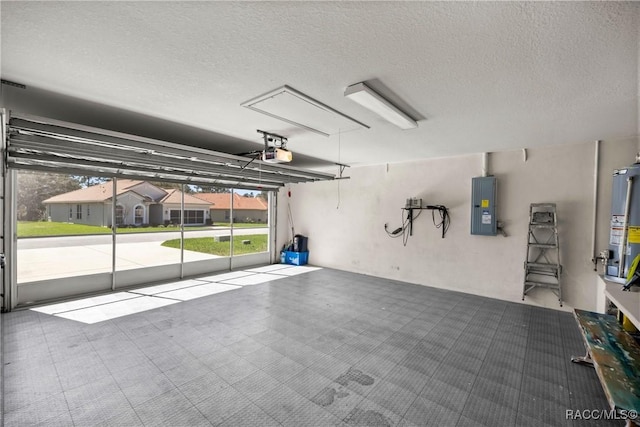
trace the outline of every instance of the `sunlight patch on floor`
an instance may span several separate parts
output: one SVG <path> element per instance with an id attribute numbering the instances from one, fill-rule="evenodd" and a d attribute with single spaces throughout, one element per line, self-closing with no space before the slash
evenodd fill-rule
<path id="1" fill-rule="evenodd" d="M 58 303 L 32 308 L 31 310 L 89 324 L 108 320 L 161 307 L 236 289 L 246 286 L 256 285 L 320 269 L 319 267 L 295 266 L 280 264 L 276 264 L 242 271 L 236 271 L 198 278 L 172 282 L 126 291 Z"/>

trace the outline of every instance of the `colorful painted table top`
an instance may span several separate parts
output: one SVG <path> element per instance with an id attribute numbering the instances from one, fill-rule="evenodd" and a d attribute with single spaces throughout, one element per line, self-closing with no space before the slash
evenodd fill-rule
<path id="1" fill-rule="evenodd" d="M 640 347 L 628 333 L 624 332 L 614 316 L 575 309 L 575 314 L 598 375 L 612 408 L 629 411 L 634 410 L 640 412 Z"/>

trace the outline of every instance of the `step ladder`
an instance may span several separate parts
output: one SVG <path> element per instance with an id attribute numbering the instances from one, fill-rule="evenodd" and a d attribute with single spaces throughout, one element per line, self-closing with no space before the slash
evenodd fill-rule
<path id="1" fill-rule="evenodd" d="M 525 273 L 522 300 L 532 290 L 539 287 L 552 290 L 558 298 L 561 307 L 563 303 L 560 277 L 562 272 L 559 254 L 559 244 L 557 224 L 557 213 L 555 203 L 536 203 L 530 205 L 529 218 L 529 225 L 526 258 L 524 264 Z"/>

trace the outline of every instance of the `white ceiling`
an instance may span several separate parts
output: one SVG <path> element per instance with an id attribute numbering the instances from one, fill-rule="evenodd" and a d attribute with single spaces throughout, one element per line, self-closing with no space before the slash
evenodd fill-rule
<path id="1" fill-rule="evenodd" d="M 354 165 L 392 162 L 604 139 L 609 140 L 638 135 L 640 3 L 616 2 L 120 2 L 1 2 L 1 78 L 40 89 L 180 123 L 185 134 L 201 128 L 199 145 L 234 153 L 259 144 L 258 128 L 290 137 L 288 147 L 295 153 Z M 286 84 L 371 127 L 325 137 L 241 107 L 241 103 Z M 367 81 L 419 121 L 419 128 L 402 131 L 342 96 L 347 85 Z"/>

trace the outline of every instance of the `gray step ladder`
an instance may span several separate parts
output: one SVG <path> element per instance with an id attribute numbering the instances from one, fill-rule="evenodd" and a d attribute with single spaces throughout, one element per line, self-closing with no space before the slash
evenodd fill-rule
<path id="1" fill-rule="evenodd" d="M 561 279 L 562 267 L 560 263 L 557 212 L 555 203 L 536 203 L 530 205 L 529 218 L 529 225 L 526 258 L 524 264 L 525 273 L 522 300 L 532 290 L 539 287 L 549 289 L 555 293 L 562 307 L 562 300 Z"/>

